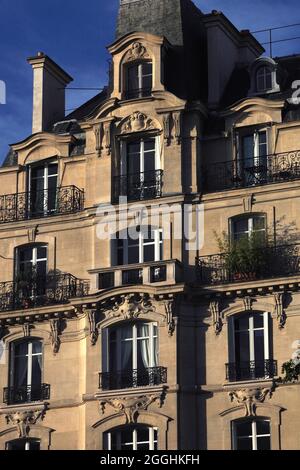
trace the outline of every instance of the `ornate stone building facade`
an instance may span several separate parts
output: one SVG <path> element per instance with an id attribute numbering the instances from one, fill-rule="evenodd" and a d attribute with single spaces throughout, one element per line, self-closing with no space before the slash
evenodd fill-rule
<path id="1" fill-rule="evenodd" d="M 0 450 L 113 449 L 299 449 L 299 385 L 280 383 L 281 365 L 291 358 L 293 342 L 300 337 L 300 275 L 298 235 L 300 188 L 300 106 L 289 101 L 292 82 L 298 78 L 299 57 L 266 58 L 262 47 L 248 31 L 239 31 L 221 12 L 201 13 L 190 0 L 124 0 L 120 2 L 116 41 L 108 48 L 112 59 L 110 83 L 100 94 L 66 117 L 64 89 L 73 79 L 43 52 L 29 59 L 34 75 L 33 132 L 26 140 L 13 145 L 0 171 L 0 387 L 3 392 L 0 407 Z M 176 219 L 188 205 L 195 223 L 200 204 L 204 244 L 198 247 L 175 235 Z M 126 205 L 118 197 L 127 197 L 130 223 L 139 230 L 133 241 L 124 227 L 106 237 L 98 233 L 102 215 L 122 221 Z M 173 209 L 168 223 L 162 210 L 154 223 L 144 222 L 143 211 L 163 206 Z"/>

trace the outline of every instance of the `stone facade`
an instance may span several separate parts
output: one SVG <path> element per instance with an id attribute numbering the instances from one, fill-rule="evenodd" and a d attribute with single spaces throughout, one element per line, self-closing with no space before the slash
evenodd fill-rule
<path id="1" fill-rule="evenodd" d="M 248 32 L 239 32 L 219 11 L 206 15 L 196 11 L 205 39 L 206 56 L 203 83 L 209 84 L 205 91 L 193 90 L 193 101 L 187 98 L 190 82 L 183 82 L 182 93 L 175 94 L 171 76 L 174 72 L 173 54 L 182 30 L 173 32 L 170 37 L 151 19 L 140 32 L 124 30 L 129 9 L 146 7 L 150 0 L 121 2 L 117 40 L 108 48 L 113 60 L 113 78 L 106 91 L 68 116 L 55 119 L 53 109 L 41 109 L 41 89 L 47 90 L 47 73 L 40 73 L 43 67 L 67 81 L 72 79 L 44 54 L 30 59 L 35 74 L 34 115 L 40 117 L 39 129 L 25 140 L 12 146 L 17 163 L 10 159 L 0 170 L 0 386 L 4 393 L 0 409 L 0 449 L 4 450 L 18 442 L 37 443 L 42 450 L 94 450 L 120 446 L 122 430 L 153 429 L 149 447 L 163 450 L 186 449 L 231 449 L 239 446 L 238 423 L 268 422 L 269 430 L 266 434 L 272 450 L 299 449 L 298 422 L 299 384 L 284 384 L 279 381 L 282 364 L 291 358 L 293 342 L 300 337 L 300 272 L 298 250 L 300 127 L 296 106 L 290 108 L 286 99 L 288 79 L 280 82 L 280 90 L 250 93 L 254 61 L 261 60 L 262 48 Z M 120 263 L 116 240 L 99 236 L 100 206 L 109 218 L 115 213 L 120 222 L 125 208 L 115 197 L 131 195 L 128 204 L 131 224 L 141 226 L 141 209 L 136 206 L 137 201 L 149 210 L 162 204 L 175 209 L 166 225 L 163 214 L 158 216 L 156 229 L 163 227 L 172 235 L 163 239 L 163 254 L 148 262 Z M 264 230 L 272 241 L 268 269 L 247 273 L 231 272 L 221 256 L 217 238 L 225 232 L 233 236 L 235 221 L 246 221 L 245 233 L 252 230 L 257 216 L 264 220 Z M 144 368 L 142 380 L 132 365 L 125 379 L 111 362 L 112 332 L 153 324 L 157 328 L 158 358 L 155 367 Z M 140 178 L 131 182 L 125 153 L 130 143 L 150 140 L 155 142 L 155 181 Z M 189 247 L 175 232 L 177 215 L 189 203 L 195 223 L 197 205 L 203 206 L 204 243 L 202 247 Z M 36 278 L 29 286 L 20 275 L 24 249 L 47 248 L 46 284 L 41 287 Z M 128 66 L 152 63 L 152 87 L 145 95 L 128 97 Z M 243 374 L 239 357 L 237 319 L 248 320 L 246 346 L 249 358 Z M 42 179 L 50 184 L 51 172 L 58 171 L 54 202 L 48 185 L 37 190 L 33 183 L 35 168 L 48 168 Z M 19 345 L 33 344 L 36 339 L 43 346 L 38 358 L 39 384 L 34 384 L 34 352 L 29 348 L 25 354 L 17 353 Z M 240 166 L 244 138 L 251 135 L 255 150 L 252 164 Z M 252 322 L 262 319 L 263 342 L 259 343 Z M 25 357 L 27 378 L 20 379 L 18 356 Z M 186 12 L 196 12 L 191 1 L 176 2 Z M 247 77 L 245 87 L 234 88 L 236 74 Z M 32 269 L 39 265 L 39 254 L 29 259 Z M 223 34 L 227 56 L 219 56 Z M 251 437 L 256 447 L 260 436 L 256 428 Z M 41 193 L 42 206 L 33 202 L 33 196 Z M 287 59 L 278 59 L 278 67 L 284 70 Z M 128 281 L 128 271 L 133 271 L 135 281 Z M 258 146 L 267 145 L 268 152 L 260 152 Z M 126 178 L 125 192 L 120 175 Z M 160 1 L 167 10 L 169 2 Z M 283 74 L 286 78 L 293 64 Z M 285 252 L 283 246 L 294 245 Z"/>

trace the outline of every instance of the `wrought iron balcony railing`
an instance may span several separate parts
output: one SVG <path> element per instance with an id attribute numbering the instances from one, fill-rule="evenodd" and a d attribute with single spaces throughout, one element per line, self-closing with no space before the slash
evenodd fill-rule
<path id="1" fill-rule="evenodd" d="M 3 395 L 3 403 L 10 405 L 22 404 L 27 403 L 43 401 L 50 399 L 50 385 L 46 384 L 39 384 L 41 385 L 36 385 L 17 387 L 12 387 L 4 388 Z"/>
<path id="2" fill-rule="evenodd" d="M 161 367 L 155 367 L 151 368 L 148 368 L 131 370 L 127 370 L 114 372 L 100 373 L 99 376 L 99 390 L 116 390 L 121 389 L 142 387 L 160 385 L 167 383 L 167 368 Z"/>
<path id="3" fill-rule="evenodd" d="M 71 298 L 82 297 L 88 294 L 89 290 L 89 282 L 79 279 L 68 273 L 66 274 L 49 274 L 45 277 L 37 276 L 34 278 L 30 278 L 19 281 L 3 282 L 0 283 L 0 311 L 21 310 L 56 304 L 65 303 Z"/>
<path id="4" fill-rule="evenodd" d="M 116 204 L 121 196 L 125 197 L 126 196 L 129 201 L 132 201 L 158 198 L 162 196 L 163 176 L 163 170 L 157 170 L 142 173 L 130 174 L 123 176 L 118 176 L 114 178 L 114 184 L 113 199 Z"/>
<path id="5" fill-rule="evenodd" d="M 84 209 L 84 191 L 74 186 L 67 186 L 49 190 L 43 190 L 26 192 L 0 196 L 0 224 L 37 218 L 41 218 L 56 215 L 73 213 L 78 212 Z"/>
<path id="6" fill-rule="evenodd" d="M 196 257 L 196 265 L 198 282 L 204 285 L 221 284 L 239 282 L 247 282 L 262 279 L 267 279 L 279 277 L 286 277 L 296 275 L 300 273 L 300 244 L 263 247 L 257 251 L 257 263 L 254 262 L 251 268 L 246 266 L 235 269 L 228 267 L 230 254 L 217 254 L 208 256 Z"/>
<path id="7" fill-rule="evenodd" d="M 248 362 L 232 363 L 226 364 L 226 380 L 232 382 L 246 380 L 251 380 L 269 378 L 274 378 L 277 374 L 277 361 L 273 360 L 262 360 L 258 361 L 252 361 Z"/>
<path id="8" fill-rule="evenodd" d="M 149 88 L 143 87 L 145 88 L 140 88 L 128 90 L 126 90 L 125 94 L 125 98 L 126 100 L 140 98 L 147 97 L 151 96 L 152 88 L 147 87 Z"/>
<path id="9" fill-rule="evenodd" d="M 229 161 L 214 163 L 206 166 L 203 176 L 204 186 L 204 190 L 209 192 L 262 185 L 300 179 L 300 150 L 293 151 L 257 157 L 250 159 L 238 159 Z"/>

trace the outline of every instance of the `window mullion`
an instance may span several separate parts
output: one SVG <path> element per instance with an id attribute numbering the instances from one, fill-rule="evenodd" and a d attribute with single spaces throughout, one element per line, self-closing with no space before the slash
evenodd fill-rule
<path id="1" fill-rule="evenodd" d="M 253 421 L 252 424 L 252 442 L 253 450 L 257 450 L 257 430 L 256 421 Z"/>
<path id="2" fill-rule="evenodd" d="M 32 342 L 30 342 L 29 341 L 28 346 L 27 367 L 27 386 L 31 386 L 32 384 L 32 346 Z"/>
<path id="3" fill-rule="evenodd" d="M 249 318 L 249 337 L 250 355 L 250 361 L 255 361 L 255 348 L 254 329 L 254 318 L 252 314 Z"/>
<path id="4" fill-rule="evenodd" d="M 136 370 L 137 368 L 137 332 L 137 324 L 133 325 L 133 356 L 132 361 L 133 359 L 133 364 L 132 366 L 133 370 Z"/>

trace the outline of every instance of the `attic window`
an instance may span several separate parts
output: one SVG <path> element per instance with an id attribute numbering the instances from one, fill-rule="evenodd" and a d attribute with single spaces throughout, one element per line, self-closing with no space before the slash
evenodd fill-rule
<path id="1" fill-rule="evenodd" d="M 270 67 L 266 66 L 259 67 L 256 73 L 256 79 L 257 91 L 260 92 L 272 89 L 272 75 L 273 73 Z"/>
<path id="2" fill-rule="evenodd" d="M 152 61 L 143 61 L 126 66 L 126 73 L 125 96 L 126 99 L 132 99 L 146 97 L 151 95 L 152 87 Z"/>

